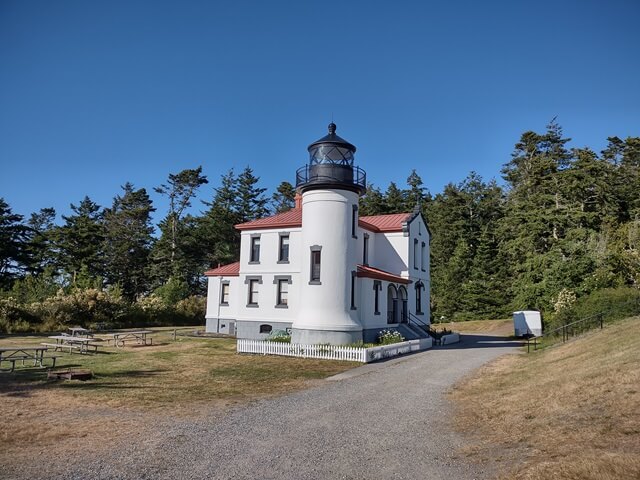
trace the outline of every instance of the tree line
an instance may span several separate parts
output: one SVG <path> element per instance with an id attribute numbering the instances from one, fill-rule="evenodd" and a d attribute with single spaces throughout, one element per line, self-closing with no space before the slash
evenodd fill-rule
<path id="1" fill-rule="evenodd" d="M 462 319 L 501 317 L 519 309 L 536 309 L 556 315 L 570 309 L 577 299 L 605 289 L 622 289 L 623 293 L 637 298 L 640 285 L 640 138 L 609 137 L 606 148 L 598 154 L 588 147 L 570 149 L 559 125 L 553 120 L 543 133 L 528 131 L 522 134 L 509 160 L 501 170 L 504 187 L 494 180 L 486 181 L 473 171 L 463 181 L 446 185 L 442 192 L 433 196 L 423 188 L 422 180 L 414 170 L 407 180 L 407 187 L 403 189 L 392 183 L 383 191 L 371 184 L 361 202 L 363 215 L 371 215 L 406 211 L 419 204 L 426 217 L 432 233 L 431 250 L 432 312 L 435 318 Z"/>
<path id="2" fill-rule="evenodd" d="M 431 228 L 432 312 L 435 318 L 462 319 L 504 316 L 514 309 L 534 308 L 549 312 L 558 311 L 579 298 L 607 288 L 639 288 L 640 278 L 640 138 L 609 137 L 607 147 L 599 154 L 588 148 L 569 148 L 560 126 L 553 120 L 543 133 L 523 132 L 510 158 L 501 170 L 504 186 L 471 172 L 463 181 L 446 185 L 441 193 L 431 195 L 414 169 L 403 187 L 391 182 L 384 191 L 372 184 L 361 199 L 361 216 L 422 210 Z M 191 214 L 196 196 L 209 182 L 200 167 L 172 174 L 153 190 L 167 199 L 168 208 L 158 225 L 152 223 L 153 203 L 146 189 L 126 183 L 109 206 L 102 207 L 87 197 L 72 205 L 70 215 L 63 215 L 59 224 L 54 208 L 44 208 L 25 219 L 0 198 L 0 329 L 32 328 L 34 322 L 48 326 L 72 315 L 90 320 L 121 319 L 121 323 L 150 322 L 152 317 L 186 314 L 185 321 L 203 317 L 204 270 L 239 259 L 239 236 L 233 225 L 293 208 L 295 192 L 293 185 L 283 181 L 270 197 L 249 166 L 237 175 L 233 169 L 222 175 L 199 215 Z"/>

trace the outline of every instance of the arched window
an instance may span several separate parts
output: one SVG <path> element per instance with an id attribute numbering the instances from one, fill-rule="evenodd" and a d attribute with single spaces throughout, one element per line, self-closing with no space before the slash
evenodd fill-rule
<path id="1" fill-rule="evenodd" d="M 390 324 L 398 323 L 397 315 L 398 307 L 398 293 L 396 288 L 394 285 L 390 284 L 388 288 L 387 305 L 387 313 L 388 311 L 387 319 L 387 323 Z"/>
<path id="2" fill-rule="evenodd" d="M 260 328 L 259 332 L 268 334 L 271 333 L 272 329 L 272 326 L 268 324 L 262 324 L 261 326 L 260 324 Z"/>
<path id="3" fill-rule="evenodd" d="M 398 292 L 400 303 L 400 323 L 408 323 L 408 296 L 406 288 L 403 286 L 399 286 Z"/>

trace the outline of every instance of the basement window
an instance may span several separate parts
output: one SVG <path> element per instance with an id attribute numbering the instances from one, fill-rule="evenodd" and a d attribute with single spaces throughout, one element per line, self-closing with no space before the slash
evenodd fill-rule
<path id="1" fill-rule="evenodd" d="M 271 333 L 273 327 L 271 325 L 267 324 L 261 324 L 259 328 L 259 333 L 263 334 L 267 334 Z"/>

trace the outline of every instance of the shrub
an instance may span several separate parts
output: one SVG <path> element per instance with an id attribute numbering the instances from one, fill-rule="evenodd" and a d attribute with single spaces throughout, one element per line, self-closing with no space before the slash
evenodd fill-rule
<path id="1" fill-rule="evenodd" d="M 606 320 L 616 320 L 640 314 L 640 290 L 632 288 L 619 287 L 621 288 L 609 288 L 596 291 L 585 297 L 578 299 L 573 309 L 575 318 L 580 319 L 603 312 Z"/>
<path id="2" fill-rule="evenodd" d="M 162 299 L 162 300 L 166 306 L 175 306 L 181 300 L 186 298 L 189 293 L 189 288 L 186 282 L 173 277 L 171 277 L 165 284 L 157 288 L 153 293 Z"/>
<path id="3" fill-rule="evenodd" d="M 8 297 L 0 299 L 0 332 L 5 333 L 9 333 L 26 332 L 32 329 L 31 325 L 37 323 L 38 319 L 31 314 L 12 297 Z"/>
<path id="4" fill-rule="evenodd" d="M 393 330 L 382 330 L 378 335 L 378 343 L 381 345 L 387 345 L 402 342 L 406 339 L 397 331 Z"/>
<path id="5" fill-rule="evenodd" d="M 590 294 L 576 299 L 569 297 L 563 289 L 556 302 L 556 311 L 545 320 L 545 331 L 559 328 L 563 325 L 602 313 L 606 322 L 640 314 L 640 290 L 626 287 L 600 289 Z M 560 298 L 565 293 L 564 301 Z M 557 309 L 559 304 L 563 305 Z"/>
<path id="6" fill-rule="evenodd" d="M 206 297 L 193 295 L 179 301 L 176 306 L 176 312 L 181 315 L 190 319 L 192 319 L 193 323 L 199 324 L 203 324 L 205 320 L 206 306 Z"/>

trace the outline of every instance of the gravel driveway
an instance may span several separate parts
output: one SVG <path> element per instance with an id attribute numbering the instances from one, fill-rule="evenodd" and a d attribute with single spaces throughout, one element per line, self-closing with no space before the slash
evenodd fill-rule
<path id="1" fill-rule="evenodd" d="M 119 446 L 103 456 L 70 465 L 61 478 L 92 479 L 307 479 L 481 479 L 490 475 L 479 466 L 467 463 L 454 453 L 463 443 L 463 439 L 451 430 L 449 418 L 450 408 L 443 393 L 464 375 L 495 357 L 514 350 L 514 344 L 489 337 L 465 336 L 462 343 L 351 370 L 310 389 L 275 399 L 265 400 L 233 409 L 224 417 L 202 417 L 189 421 L 173 419 L 157 426 L 153 436 L 135 444 Z"/>

